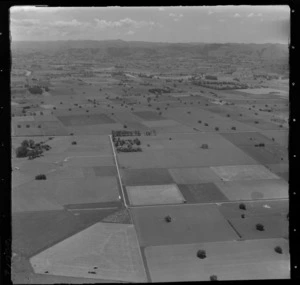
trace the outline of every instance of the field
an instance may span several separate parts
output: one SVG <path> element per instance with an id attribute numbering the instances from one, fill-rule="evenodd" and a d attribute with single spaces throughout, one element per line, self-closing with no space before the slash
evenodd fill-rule
<path id="1" fill-rule="evenodd" d="M 209 281 L 211 275 L 216 275 L 218 280 L 234 280 L 285 279 L 289 278 L 290 265 L 289 258 L 289 247 L 287 241 L 280 239 L 266 239 L 264 240 L 219 242 L 201 243 L 182 245 L 174 245 L 154 246 L 146 248 L 146 255 L 150 270 L 151 280 L 154 282 L 162 282 L 171 281 L 175 282 L 182 281 Z M 205 249 L 207 253 L 207 258 L 201 260 L 197 258 L 196 254 L 198 249 Z M 275 246 L 281 246 L 283 249 L 283 255 L 279 254 L 274 251 Z"/>
<path id="2" fill-rule="evenodd" d="M 132 225 L 116 224 L 98 223 L 85 230 L 57 244 L 51 248 L 31 258 L 30 261 L 35 271 L 39 273 L 45 274 L 91 278 L 95 278 L 133 282 L 142 282 L 146 281 L 145 273 L 138 245 L 135 231 Z"/>
<path id="3" fill-rule="evenodd" d="M 166 206 L 136 207 L 131 209 L 139 240 L 141 246 L 148 246 L 170 244 L 180 244 L 200 242 L 233 240 L 238 238 L 234 231 L 220 213 L 216 205 L 207 205 L 182 205 Z M 174 219 L 170 223 L 166 223 L 165 218 L 168 214 Z"/>
<path id="4" fill-rule="evenodd" d="M 288 56 L 288 51 L 277 45 L 195 44 L 180 45 L 159 43 L 127 42 L 119 41 L 86 41 L 39 43 L 13 43 L 11 92 L 12 216 L 13 235 L 12 246 L 12 276 L 15 284 L 80 283 L 209 281 L 213 274 L 219 280 L 274 279 L 289 278 L 289 159 L 288 155 L 289 125 L 288 78 L 288 61 L 284 64 L 283 54 Z M 140 131 L 132 135 L 121 134 L 120 140 L 139 140 L 140 152 L 122 152 L 111 131 Z M 31 155 L 37 150 L 33 143 L 48 146 L 38 157 Z M 42 94 L 31 94 L 31 86 L 42 86 Z M 207 258 L 199 259 L 196 252 L 200 249 L 206 250 Z M 218 77 L 205 85 L 202 80 L 208 75 Z M 282 254 L 274 251 L 275 246 L 281 246 Z M 37 180 L 40 174 L 45 175 L 46 180 Z M 121 144 L 128 151 L 130 142 Z M 256 229 L 259 223 L 263 226 L 263 230 Z"/>
<path id="5" fill-rule="evenodd" d="M 149 169 L 125 169 L 121 171 L 122 175 L 122 181 L 128 186 L 153 185 L 156 185 L 169 184 L 174 182 L 167 169 L 163 168 L 159 169 L 160 168 L 151 168 Z"/>
<path id="6" fill-rule="evenodd" d="M 228 201 L 228 199 L 218 188 L 214 183 L 205 183 L 201 184 L 182 184 L 178 185 L 179 188 L 188 202 L 193 203 L 208 203 L 215 202 Z"/>
<path id="7" fill-rule="evenodd" d="M 216 184 L 221 191 L 226 195 L 228 199 L 232 201 L 239 200 L 248 200 L 271 199 L 280 199 L 289 197 L 289 190 L 288 183 L 281 179 L 269 179 L 265 180 L 258 180 L 236 181 L 220 182 L 216 182 Z"/>
<path id="8" fill-rule="evenodd" d="M 183 203 L 185 200 L 176 185 L 177 184 L 172 184 L 168 185 L 158 185 L 136 186 L 129 186 L 125 188 L 128 194 L 131 205 L 145 205 L 168 204 L 172 204 Z"/>
<path id="9" fill-rule="evenodd" d="M 89 211 L 80 211 L 76 213 L 64 210 L 43 211 L 15 213 L 12 217 L 12 235 L 13 233 L 12 251 L 23 256 L 30 257 L 39 252 L 74 234 L 83 230 L 91 225 L 100 221 L 107 216 L 115 212 L 115 209 L 109 208 L 108 209 Z"/>

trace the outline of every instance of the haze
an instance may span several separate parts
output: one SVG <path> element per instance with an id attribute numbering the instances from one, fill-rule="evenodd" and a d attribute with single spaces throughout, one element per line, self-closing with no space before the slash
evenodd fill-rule
<path id="1" fill-rule="evenodd" d="M 211 7 L 207 6 L 199 7 L 134 7 L 128 8 L 112 7 L 102 8 L 96 7 L 86 8 L 76 7 L 72 8 L 20 6 L 11 7 L 11 37 L 13 41 L 46 41 L 69 40 L 99 40 L 120 39 L 128 41 L 169 42 L 238 43 L 279 43 L 288 44 L 290 35 L 290 8 L 286 6 L 217 6 Z"/>

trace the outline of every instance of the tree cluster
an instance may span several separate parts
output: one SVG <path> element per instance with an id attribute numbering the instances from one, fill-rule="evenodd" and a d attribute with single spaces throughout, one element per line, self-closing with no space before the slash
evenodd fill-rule
<path id="1" fill-rule="evenodd" d="M 141 141 L 137 138 L 133 139 L 123 139 L 119 137 L 113 137 L 113 141 L 114 145 L 116 148 L 117 152 L 141 152 L 142 150 L 139 146 L 141 145 Z"/>
<path id="2" fill-rule="evenodd" d="M 141 136 L 141 134 L 139 130 L 131 130 L 133 131 L 127 130 L 115 130 L 117 131 L 112 130 L 112 134 L 113 140 L 115 137 L 132 136 Z"/>
<path id="3" fill-rule="evenodd" d="M 43 93 L 43 89 L 39 86 L 30 86 L 29 88 L 28 86 L 28 91 L 32 94 L 36 95 L 37 94 L 41 94 Z"/>
<path id="4" fill-rule="evenodd" d="M 28 157 L 28 159 L 33 159 L 37 157 L 40 157 L 44 151 L 47 151 L 51 149 L 51 147 L 43 142 L 37 143 L 36 143 L 32 140 L 24 140 L 21 144 L 21 146 L 16 149 L 16 156 L 19 158 Z"/>

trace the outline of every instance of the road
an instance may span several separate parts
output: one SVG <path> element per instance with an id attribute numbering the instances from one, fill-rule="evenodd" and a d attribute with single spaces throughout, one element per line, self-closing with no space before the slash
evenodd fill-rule
<path id="1" fill-rule="evenodd" d="M 123 201 L 126 208 L 129 208 L 129 206 L 128 206 L 125 198 L 123 186 L 120 174 L 118 163 L 115 150 L 111 135 L 109 135 L 110 140 L 112 149 L 113 150 L 113 154 L 117 170 L 118 176 L 119 181 L 122 195 Z"/>

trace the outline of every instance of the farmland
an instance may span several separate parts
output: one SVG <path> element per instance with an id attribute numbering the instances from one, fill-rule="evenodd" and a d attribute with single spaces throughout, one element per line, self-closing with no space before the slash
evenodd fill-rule
<path id="1" fill-rule="evenodd" d="M 155 43 L 112 41 L 95 42 L 75 41 L 73 42 L 39 43 L 12 42 L 11 124 L 12 144 L 12 211 L 13 243 L 12 279 L 16 283 L 69 283 L 207 281 L 213 276 L 219 280 L 268 279 L 289 278 L 289 165 L 288 148 L 289 116 L 287 56 L 285 46 L 268 44 L 254 45 L 225 44 L 221 46 L 188 44 L 184 45 Z M 262 55 L 270 49 L 279 56 L 271 59 Z M 203 249 L 207 255 L 201 259 L 196 255 Z M 156 55 L 148 56 L 147 49 L 154 50 Z M 265 76 L 258 76 L 258 70 L 264 70 Z M 232 60 L 233 55 L 239 59 L 239 64 Z"/>

